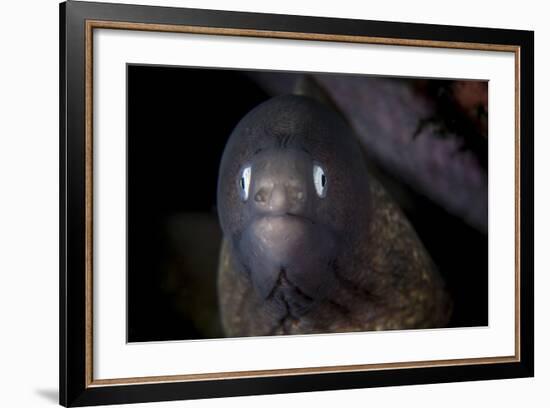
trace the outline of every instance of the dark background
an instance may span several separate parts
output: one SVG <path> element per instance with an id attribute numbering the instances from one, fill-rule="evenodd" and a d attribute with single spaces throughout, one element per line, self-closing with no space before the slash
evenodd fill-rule
<path id="1" fill-rule="evenodd" d="M 221 337 L 216 298 L 216 279 L 217 257 L 221 237 L 216 214 L 216 191 L 219 162 L 227 139 L 237 122 L 252 108 L 271 96 L 256 81 L 253 73 L 241 71 L 129 65 L 127 70 L 128 186 L 128 290 L 127 295 L 128 341 L 132 342 Z M 402 180 L 377 168 L 386 186 L 398 198 L 407 197 L 402 207 L 443 275 L 454 302 L 451 326 L 482 326 L 488 323 L 488 273 L 487 234 L 474 228 L 413 189 Z M 290 74 L 262 73 L 271 77 L 271 81 L 288 81 Z M 486 155 L 486 149 L 481 148 L 481 156 Z"/>

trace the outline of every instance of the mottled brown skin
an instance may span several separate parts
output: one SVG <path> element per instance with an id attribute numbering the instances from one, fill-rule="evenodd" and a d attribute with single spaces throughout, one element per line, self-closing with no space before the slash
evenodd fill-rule
<path id="1" fill-rule="evenodd" d="M 286 334 L 299 334 L 404 329 L 415 329 L 443 327 L 449 322 L 451 303 L 443 287 L 443 283 L 432 261 L 410 224 L 397 206 L 378 183 L 371 181 L 373 221 L 366 241 L 357 243 L 353 256 L 344 267 L 355 270 L 355 280 L 340 279 L 331 300 L 321 303 L 318 308 L 299 318 L 286 317 L 282 320 L 273 321 L 269 311 L 236 265 L 226 240 L 222 247 L 219 270 L 219 296 L 223 325 L 226 333 L 229 337 Z"/>
<path id="2" fill-rule="evenodd" d="M 229 337 L 340 332 L 444 327 L 448 322 L 451 310 L 451 304 L 441 279 L 433 263 L 409 222 L 380 184 L 368 174 L 362 157 L 345 123 L 324 107 L 300 97 L 280 97 L 243 120 L 234 132 L 222 162 L 218 192 L 218 205 L 224 237 L 219 264 L 218 294 L 224 331 Z M 254 240 L 243 241 L 252 224 L 266 214 L 253 210 L 250 203 L 238 200 L 234 192 L 238 170 L 244 162 L 254 160 L 253 149 L 262 148 L 267 155 L 273 147 L 279 156 L 281 146 L 279 139 L 285 141 L 285 148 L 309 151 L 314 161 L 325 163 L 329 181 L 326 198 L 313 197 L 310 190 L 305 191 L 309 205 L 288 216 L 311 219 L 318 232 L 309 233 L 304 226 L 304 248 L 308 248 L 279 264 L 271 259 L 266 270 L 258 270 L 263 263 L 249 262 L 247 251 L 260 258 L 264 253 L 256 248 Z M 316 253 L 312 244 L 319 241 L 319 248 L 327 248 Z M 265 123 L 255 124 L 265 116 Z"/>

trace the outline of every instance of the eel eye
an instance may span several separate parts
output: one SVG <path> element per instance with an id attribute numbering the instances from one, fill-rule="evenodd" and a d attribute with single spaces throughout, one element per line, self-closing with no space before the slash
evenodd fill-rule
<path id="1" fill-rule="evenodd" d="M 242 169 L 241 174 L 239 181 L 239 186 L 241 198 L 244 202 L 248 199 L 251 176 L 251 166 L 247 166 Z"/>
<path id="2" fill-rule="evenodd" d="M 326 196 L 327 184 L 327 178 L 321 166 L 314 164 L 313 169 L 313 179 L 316 192 L 319 197 L 323 198 Z"/>

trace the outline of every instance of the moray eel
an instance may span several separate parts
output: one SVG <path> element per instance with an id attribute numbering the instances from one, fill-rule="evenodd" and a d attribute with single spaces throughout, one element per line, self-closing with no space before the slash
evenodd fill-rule
<path id="1" fill-rule="evenodd" d="M 369 174 L 363 154 L 349 126 L 339 114 L 327 106 L 305 96 L 286 95 L 273 98 L 257 106 L 240 121 L 230 136 L 221 161 L 217 192 L 218 214 L 224 236 L 218 272 L 218 295 L 225 334 L 230 337 L 287 334 L 299 334 L 441 327 L 448 323 L 451 305 L 442 280 L 428 254 L 407 219 L 378 182 Z"/>

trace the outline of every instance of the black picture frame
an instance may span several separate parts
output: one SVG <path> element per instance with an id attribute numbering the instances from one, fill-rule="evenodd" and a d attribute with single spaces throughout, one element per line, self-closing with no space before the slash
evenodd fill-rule
<path id="1" fill-rule="evenodd" d="M 127 403 L 343 389 L 526 377 L 534 376 L 534 74 L 534 32 L 527 31 L 309 17 L 85 2 L 70 1 L 60 4 L 60 290 L 60 403 L 65 406 L 78 406 Z M 521 200 L 516 245 L 522 248 L 517 263 L 520 282 L 516 307 L 519 311 L 517 333 L 519 340 L 517 360 L 485 364 L 471 363 L 401 368 L 387 368 L 383 370 L 351 371 L 219 379 L 208 379 L 127 384 L 108 384 L 94 385 L 89 370 L 89 330 L 87 316 L 91 300 L 87 289 L 86 260 L 90 236 L 87 231 L 87 201 L 90 193 L 87 180 L 86 105 L 86 34 L 88 21 L 99 21 L 204 27 L 289 33 L 317 34 L 331 36 L 351 36 L 418 41 L 454 42 L 517 47 L 520 65 L 518 106 L 521 143 L 517 151 L 516 164 L 520 177 L 516 186 L 516 200 Z"/>

